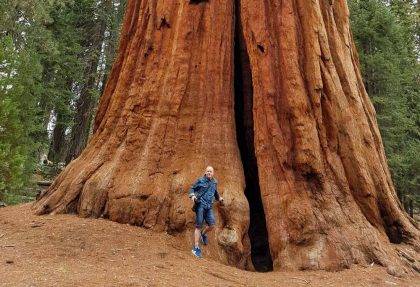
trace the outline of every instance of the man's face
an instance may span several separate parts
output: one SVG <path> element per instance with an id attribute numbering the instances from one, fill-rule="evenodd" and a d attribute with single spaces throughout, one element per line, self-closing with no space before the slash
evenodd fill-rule
<path id="1" fill-rule="evenodd" d="M 214 171 L 212 167 L 207 167 L 205 172 L 205 176 L 210 179 L 212 179 L 214 174 Z"/>

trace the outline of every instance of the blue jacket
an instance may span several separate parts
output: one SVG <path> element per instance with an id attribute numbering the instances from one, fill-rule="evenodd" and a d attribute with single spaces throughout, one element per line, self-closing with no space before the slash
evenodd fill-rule
<path id="1" fill-rule="evenodd" d="M 194 194 L 197 198 L 197 202 L 201 203 L 202 204 L 204 208 L 211 208 L 213 203 L 213 197 L 217 200 L 221 199 L 217 190 L 217 180 L 213 178 L 214 179 L 209 179 L 205 176 L 199 178 L 191 188 L 189 192 L 189 197 L 192 197 Z"/>

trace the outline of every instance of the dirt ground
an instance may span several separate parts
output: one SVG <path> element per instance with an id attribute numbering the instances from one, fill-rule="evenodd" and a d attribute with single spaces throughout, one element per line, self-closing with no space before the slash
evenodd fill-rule
<path id="1" fill-rule="evenodd" d="M 0 286 L 211 286 L 363 286 L 420 286 L 420 274 L 397 278 L 387 274 L 384 268 L 377 266 L 365 268 L 357 267 L 340 272 L 282 272 L 258 273 L 239 270 L 210 260 L 193 258 L 189 248 L 177 238 L 167 234 L 154 232 L 133 226 L 119 224 L 101 219 L 81 219 L 74 215 L 38 216 L 32 215 L 29 204 L 0 209 Z"/>

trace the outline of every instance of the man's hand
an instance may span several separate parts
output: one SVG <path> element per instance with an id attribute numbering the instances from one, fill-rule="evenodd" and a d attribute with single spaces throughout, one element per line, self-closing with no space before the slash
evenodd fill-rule
<path id="1" fill-rule="evenodd" d="M 196 199 L 197 199 L 195 195 L 194 194 L 191 198 L 192 202 L 195 203 Z"/>
<path id="2" fill-rule="evenodd" d="M 224 199 L 221 197 L 219 197 L 219 202 L 223 207 L 224 203 Z"/>

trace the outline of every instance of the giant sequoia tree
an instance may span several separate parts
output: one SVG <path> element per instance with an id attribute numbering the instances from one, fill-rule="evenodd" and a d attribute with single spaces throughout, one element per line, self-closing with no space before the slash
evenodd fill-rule
<path id="1" fill-rule="evenodd" d="M 365 90 L 360 74 L 357 53 L 352 41 L 346 0 L 276 0 L 272 1 L 242 0 L 175 1 L 129 0 L 123 25 L 119 51 L 100 102 L 94 125 L 94 133 L 85 150 L 60 174 L 51 187 L 35 205 L 37 214 L 76 212 L 81 216 L 106 217 L 112 220 L 186 235 L 186 241 L 194 218 L 185 192 L 208 163 L 215 167 L 221 193 L 225 197 L 226 207 L 217 207 L 219 218 L 215 241 L 207 252 L 220 261 L 243 268 L 250 268 L 251 259 L 257 269 L 341 269 L 353 264 L 375 262 L 386 266 L 397 260 L 391 244 L 404 242 L 418 246 L 419 231 L 402 210 L 392 183 L 375 117 L 375 112 Z"/>

